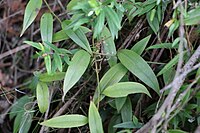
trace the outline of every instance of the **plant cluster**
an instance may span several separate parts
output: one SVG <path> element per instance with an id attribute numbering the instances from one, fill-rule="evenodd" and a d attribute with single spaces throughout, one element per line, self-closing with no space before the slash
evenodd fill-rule
<path id="1" fill-rule="evenodd" d="M 51 7 L 46 0 L 29 0 L 25 10 L 21 37 L 34 21 L 43 3 L 49 8 L 49 12 L 44 12 L 40 20 L 40 24 L 41 42 L 34 41 L 23 41 L 35 48 L 35 53 L 34 57 L 41 61 L 45 65 L 45 69 L 36 70 L 31 78 L 30 91 L 30 95 L 25 95 L 19 98 L 13 106 L 10 112 L 10 119 L 14 119 L 13 132 L 42 132 L 52 132 L 63 128 L 73 132 L 82 132 L 101 133 L 105 132 L 112 133 L 136 132 L 140 133 L 155 132 L 181 133 L 188 132 L 194 132 L 200 123 L 200 86 L 199 82 L 200 74 L 200 65 L 199 61 L 200 53 L 200 49 L 198 37 L 192 41 L 193 34 L 199 34 L 200 12 L 200 6 L 198 1 L 166 0 L 148 0 L 144 1 L 134 0 L 72 0 L 66 3 L 66 18 L 62 19 L 52 11 Z M 61 27 L 59 31 L 54 31 L 55 23 Z"/>

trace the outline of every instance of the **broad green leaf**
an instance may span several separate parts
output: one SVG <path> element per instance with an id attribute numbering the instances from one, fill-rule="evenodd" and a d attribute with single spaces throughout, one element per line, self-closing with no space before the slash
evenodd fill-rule
<path id="1" fill-rule="evenodd" d="M 100 32 L 101 33 L 104 26 L 105 20 L 105 15 L 104 11 L 101 11 L 96 20 L 96 22 L 94 28 L 94 38 L 96 38 L 99 34 L 100 36 Z"/>
<path id="2" fill-rule="evenodd" d="M 113 38 L 114 39 L 115 37 L 118 38 L 118 30 L 121 29 L 121 22 L 117 14 L 113 9 L 109 7 L 104 7 L 102 11 L 104 11 L 106 16 L 106 18 L 108 25 L 110 31 Z"/>
<path id="3" fill-rule="evenodd" d="M 151 13 L 150 10 L 152 10 L 155 6 L 156 4 L 154 0 L 149 0 L 152 2 L 150 3 L 149 4 L 147 0 L 142 6 L 143 6 L 143 7 L 139 14 L 139 16 L 140 16 L 146 13 Z"/>
<path id="4" fill-rule="evenodd" d="M 184 23 L 187 25 L 195 25 L 200 23 L 200 12 L 199 14 L 200 10 L 200 7 L 195 8 L 197 9 L 193 9 L 189 11 L 186 15 L 184 19 Z"/>
<path id="5" fill-rule="evenodd" d="M 61 30 L 53 34 L 53 38 L 52 41 L 54 42 L 58 42 L 69 39 L 69 37 L 66 33 L 65 35 L 65 31 L 63 30 Z"/>
<path id="6" fill-rule="evenodd" d="M 65 33 L 66 34 L 78 45 L 87 51 L 88 51 L 91 55 L 92 51 L 90 47 L 89 43 L 84 33 L 81 29 L 76 29 L 78 30 L 74 31 L 70 29 L 68 30 L 66 30 Z"/>
<path id="7" fill-rule="evenodd" d="M 57 53 L 62 54 L 71 54 L 71 52 L 69 50 L 61 48 L 59 48 L 53 44 L 49 43 L 51 42 L 44 41 L 44 44 L 53 50 Z"/>
<path id="8" fill-rule="evenodd" d="M 67 10 L 69 11 L 73 10 L 73 7 L 77 5 L 77 3 L 81 2 L 83 0 L 70 0 L 70 1 L 67 5 Z"/>
<path id="9" fill-rule="evenodd" d="M 22 115 L 25 111 L 25 107 L 24 109 L 26 103 L 27 104 L 29 102 L 31 102 L 31 98 L 26 95 L 24 96 L 20 97 L 22 98 L 16 99 L 18 100 L 14 103 L 13 103 L 9 114 L 9 118 L 12 119 L 19 114 L 21 117 L 21 113 Z"/>
<path id="10" fill-rule="evenodd" d="M 91 101 L 90 103 L 89 112 L 89 116 L 88 114 L 89 120 L 89 124 L 90 132 L 93 133 L 101 133 L 105 132 L 103 130 L 102 121 L 99 113 L 94 103 Z"/>
<path id="11" fill-rule="evenodd" d="M 175 129 L 171 129 L 166 132 L 168 133 L 188 133 L 186 132 L 181 130 Z"/>
<path id="12" fill-rule="evenodd" d="M 53 34 L 53 42 L 58 42 L 69 39 L 69 37 L 66 33 L 65 35 L 65 30 L 61 30 Z M 85 33 L 91 32 L 91 30 L 85 27 L 81 26 L 80 25 L 80 29 Z"/>
<path id="13" fill-rule="evenodd" d="M 147 20 L 151 28 L 154 32 L 156 35 L 158 33 L 159 29 L 159 22 L 157 16 L 154 17 L 153 21 L 150 20 L 150 12 L 146 14 Z"/>
<path id="14" fill-rule="evenodd" d="M 108 22 L 108 20 L 112 21 L 115 26 L 119 29 L 121 28 L 121 24 L 119 23 L 121 23 L 117 14 L 113 9 L 109 7 L 105 7 L 103 10 L 105 11 L 105 14 Z"/>
<path id="15" fill-rule="evenodd" d="M 166 72 L 171 68 L 178 63 L 178 61 L 180 54 L 177 55 L 167 63 L 164 67 L 164 69 L 163 67 L 161 71 L 158 71 L 160 72 L 156 75 L 159 76 Z M 182 53 L 184 54 L 185 57 L 186 52 Z"/>
<path id="16" fill-rule="evenodd" d="M 29 44 L 30 45 L 35 48 L 39 50 L 43 50 L 44 48 L 42 44 L 40 43 L 38 43 L 30 41 L 24 41 L 23 43 Z"/>
<path id="17" fill-rule="evenodd" d="M 20 36 L 22 36 L 27 28 L 29 27 L 36 17 L 42 5 L 42 0 L 30 0 L 27 5 L 25 11 L 23 22 L 23 28 L 21 33 Z"/>
<path id="18" fill-rule="evenodd" d="M 132 110 L 132 105 L 131 101 L 129 97 L 127 97 L 126 101 L 122 108 L 120 113 L 122 118 L 122 121 L 125 122 L 132 121 L 132 115 L 133 117 Z"/>
<path id="19" fill-rule="evenodd" d="M 46 55 L 44 58 L 46 69 L 48 74 L 52 73 L 51 72 L 51 59 L 50 55 Z"/>
<path id="20" fill-rule="evenodd" d="M 21 120 L 20 124 L 19 133 L 28 133 L 31 126 L 33 119 L 32 121 L 33 116 L 33 112 L 28 111 L 24 113 Z"/>
<path id="21" fill-rule="evenodd" d="M 40 112 L 42 113 L 46 112 L 47 108 L 48 110 L 49 102 L 49 90 L 47 84 L 42 82 L 39 82 L 37 85 L 36 93 L 37 99 L 38 104 Z"/>
<path id="22" fill-rule="evenodd" d="M 105 88 L 107 88 L 109 86 L 119 82 L 124 76 L 127 72 L 128 70 L 120 63 L 117 64 L 109 69 L 104 75 L 100 81 L 99 86 L 99 91 L 97 86 L 97 88 L 96 88 L 93 100 L 94 100 L 95 103 L 97 103 L 97 102 L 102 100 L 104 97 L 105 96 L 101 95 Z M 98 93 L 101 96 L 99 97 L 98 98 Z"/>
<path id="23" fill-rule="evenodd" d="M 103 92 L 103 94 L 109 97 L 116 98 L 121 97 L 125 97 L 129 95 L 130 94 L 140 93 L 144 93 L 148 95 L 150 97 L 151 97 L 149 92 L 148 91 L 146 87 L 139 83 L 135 82 L 120 82 L 106 88 Z"/>
<path id="24" fill-rule="evenodd" d="M 96 8 L 100 5 L 99 4 L 96 0 L 88 0 L 88 4 L 89 3 L 91 7 Z"/>
<path id="25" fill-rule="evenodd" d="M 126 122 L 122 123 L 114 125 L 114 128 L 141 128 L 142 126 L 142 124 L 141 123 L 135 124 L 132 122 Z"/>
<path id="26" fill-rule="evenodd" d="M 114 39 L 113 39 L 111 34 L 107 27 L 104 27 L 102 32 L 101 35 L 100 41 L 102 41 L 103 48 L 103 52 L 105 53 L 109 63 L 111 62 L 115 62 L 112 64 L 116 64 L 117 63 L 117 59 L 116 61 L 114 57 L 116 54 L 116 49 L 114 41 Z"/>
<path id="27" fill-rule="evenodd" d="M 86 17 L 87 18 L 80 18 L 73 26 L 73 31 L 78 30 L 76 29 L 80 28 L 81 25 L 89 23 L 90 19 Z"/>
<path id="28" fill-rule="evenodd" d="M 141 40 L 134 45 L 131 49 L 132 50 L 139 55 L 141 55 L 148 43 L 151 36 L 152 35 L 150 35 L 146 37 Z"/>
<path id="29" fill-rule="evenodd" d="M 115 104 L 118 112 L 120 112 L 121 109 L 126 101 L 126 97 L 120 97 L 115 99 Z"/>
<path id="30" fill-rule="evenodd" d="M 40 124 L 48 127 L 59 128 L 70 128 L 83 126 L 87 124 L 88 122 L 88 118 L 86 116 L 75 114 L 71 114 L 73 115 L 64 115 L 53 118 L 52 118 L 41 123 Z"/>
<path id="31" fill-rule="evenodd" d="M 60 56 L 56 53 L 53 54 L 55 61 L 56 65 L 59 71 L 62 72 L 62 68 L 63 70 L 62 65 L 62 61 Z"/>
<path id="32" fill-rule="evenodd" d="M 24 111 L 22 112 L 21 110 L 20 114 L 18 111 L 18 114 L 15 118 L 13 128 L 13 133 L 18 133 L 19 129 L 20 129 L 20 125 L 22 120 L 23 114 L 24 116 Z"/>
<path id="33" fill-rule="evenodd" d="M 50 73 L 52 74 L 44 73 L 39 75 L 39 80 L 42 82 L 51 82 L 56 81 L 63 80 L 65 76 L 65 72 L 58 72 L 54 73 Z"/>
<path id="34" fill-rule="evenodd" d="M 53 31 L 53 18 L 51 14 L 52 13 L 46 13 L 42 15 L 40 25 L 41 37 L 44 44 L 44 41 L 52 43 Z"/>
<path id="35" fill-rule="evenodd" d="M 113 127 L 115 125 L 120 123 L 121 121 L 121 116 L 119 115 L 114 115 L 110 120 L 108 127 L 108 133 L 116 133 L 116 131 L 117 129 Z"/>
<path id="36" fill-rule="evenodd" d="M 90 54 L 83 50 L 78 50 L 80 51 L 76 52 L 72 59 L 71 63 L 68 68 L 66 73 L 64 81 L 63 90 L 64 93 L 62 99 L 64 102 L 64 98 L 66 94 L 76 83 L 81 77 L 86 70 L 89 64 L 90 60 Z"/>
<path id="37" fill-rule="evenodd" d="M 175 46 L 174 48 L 172 45 L 172 43 L 162 43 L 160 44 L 156 44 L 151 46 L 146 49 L 146 50 L 153 49 L 165 48 L 170 49 L 175 48 L 179 48 Z"/>
<path id="38" fill-rule="evenodd" d="M 128 70 L 142 81 L 147 85 L 153 89 L 153 90 L 159 94 L 159 85 L 156 77 L 153 71 L 143 58 L 133 51 L 129 50 L 122 50 L 118 52 L 118 57 L 121 62 Z"/>

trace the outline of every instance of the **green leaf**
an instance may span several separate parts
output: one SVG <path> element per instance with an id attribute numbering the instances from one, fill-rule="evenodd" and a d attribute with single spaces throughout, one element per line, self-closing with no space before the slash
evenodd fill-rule
<path id="1" fill-rule="evenodd" d="M 100 87 L 97 87 L 95 92 L 93 100 L 94 100 L 94 103 L 97 103 L 99 99 L 100 101 L 105 97 L 102 95 L 99 96 L 101 97 L 98 97 L 98 94 L 100 94 L 104 91 L 104 89 L 111 85 L 112 85 L 119 82 L 124 76 L 127 72 L 128 70 L 120 63 L 117 64 L 109 69 L 104 75 L 100 81 L 99 86 Z"/>
<path id="2" fill-rule="evenodd" d="M 140 93 L 144 93 L 148 95 L 150 97 L 151 97 L 146 87 L 139 83 L 135 82 L 120 82 L 106 88 L 103 92 L 103 94 L 109 97 L 115 98 L 120 97 L 125 97 L 129 95 L 130 94 Z"/>
<path id="3" fill-rule="evenodd" d="M 52 13 L 46 13 L 42 15 L 40 25 L 41 37 L 44 44 L 44 40 L 45 41 L 52 43 L 53 31 L 53 18 L 51 14 Z"/>
<path id="4" fill-rule="evenodd" d="M 121 62 L 128 70 L 142 81 L 147 85 L 153 89 L 153 90 L 159 94 L 159 85 L 156 77 L 153 71 L 143 58 L 141 57 L 136 53 L 130 50 L 122 50 L 118 52 L 118 57 Z"/>
<path id="5" fill-rule="evenodd" d="M 150 15 L 151 13 L 150 12 L 146 14 L 147 20 L 151 28 L 154 32 L 156 35 L 159 30 L 159 21 L 156 15 L 154 18 L 152 22 L 150 19 Z"/>
<path id="6" fill-rule="evenodd" d="M 65 35 L 65 30 L 61 30 L 53 34 L 53 42 L 58 42 L 69 39 L 69 37 L 66 33 Z M 91 32 L 91 30 L 85 27 L 81 26 L 80 25 L 80 29 L 85 33 Z"/>
<path id="7" fill-rule="evenodd" d="M 80 51 L 76 52 L 72 59 L 71 63 L 68 68 L 65 76 L 63 88 L 64 93 L 62 99 L 64 102 L 64 98 L 66 94 L 76 83 L 81 77 L 86 70 L 89 64 L 90 60 L 90 54 L 83 50 L 78 50 Z"/>
<path id="8" fill-rule="evenodd" d="M 24 41 L 23 43 L 29 44 L 30 45 L 35 48 L 39 50 L 43 50 L 44 48 L 42 44 L 40 43 L 38 43 L 30 41 Z"/>
<path id="9" fill-rule="evenodd" d="M 120 113 L 122 118 L 122 121 L 125 122 L 132 121 L 132 114 L 133 116 L 132 111 L 132 105 L 131 101 L 129 97 L 127 97 L 126 101 L 122 108 Z"/>
<path id="10" fill-rule="evenodd" d="M 152 35 L 150 35 L 146 37 L 141 40 L 134 45 L 131 49 L 133 51 L 139 55 L 141 55 L 148 43 L 151 36 Z"/>
<path id="11" fill-rule="evenodd" d="M 118 124 L 117 124 L 113 127 L 116 128 L 141 128 L 142 126 L 142 124 L 141 123 L 135 124 L 132 122 L 126 122 Z"/>
<path id="12" fill-rule="evenodd" d="M 111 34 L 107 27 L 104 27 L 102 32 L 101 35 L 101 40 L 103 44 L 102 43 L 103 47 L 103 51 L 106 55 L 106 57 L 108 60 L 110 64 L 110 60 L 112 62 L 118 63 L 116 62 L 118 61 L 111 57 L 115 57 L 116 53 L 116 49 L 114 41 L 114 39 L 113 39 Z"/>
<path id="13" fill-rule="evenodd" d="M 84 33 L 81 29 L 76 29 L 78 30 L 74 31 L 70 29 L 69 29 L 64 32 L 78 45 L 87 51 L 88 51 L 91 55 L 92 51 L 90 47 L 89 43 Z"/>
<path id="14" fill-rule="evenodd" d="M 50 55 L 46 55 L 44 58 L 46 69 L 48 74 L 52 73 L 51 72 L 51 59 Z"/>
<path id="15" fill-rule="evenodd" d="M 19 131 L 19 133 L 28 133 L 31 126 L 33 119 L 32 121 L 33 116 L 33 112 L 30 112 L 28 111 L 24 113 L 21 120 Z"/>
<path id="16" fill-rule="evenodd" d="M 181 130 L 175 129 L 171 129 L 166 132 L 168 133 L 188 133 L 186 132 Z"/>
<path id="17" fill-rule="evenodd" d="M 171 68 L 178 63 L 178 61 L 180 54 L 177 55 L 167 63 L 164 67 L 164 69 L 163 67 L 161 71 L 158 71 L 160 72 L 156 75 L 159 76 L 166 72 Z M 182 53 L 185 55 L 186 53 L 187 52 Z"/>
<path id="18" fill-rule="evenodd" d="M 104 7 L 102 11 L 104 11 L 106 16 L 106 18 L 108 25 L 109 28 L 112 36 L 114 40 L 115 37 L 118 38 L 118 30 L 121 29 L 121 24 L 120 24 L 121 22 L 117 14 L 113 9 L 109 7 Z"/>
<path id="19" fill-rule="evenodd" d="M 89 124 L 90 132 L 93 133 L 101 133 L 105 132 L 103 130 L 102 121 L 98 111 L 94 103 L 91 101 L 90 103 L 89 112 L 89 116 L 88 114 L 89 118 Z"/>
<path id="20" fill-rule="evenodd" d="M 114 115 L 110 120 L 108 127 L 108 133 L 116 133 L 116 131 L 117 129 L 113 127 L 115 125 L 120 123 L 121 121 L 121 116 L 119 115 Z"/>
<path id="21" fill-rule="evenodd" d="M 178 47 L 174 47 L 173 48 L 172 43 L 162 43 L 160 44 L 156 44 L 151 46 L 146 49 L 147 50 L 154 49 L 165 48 L 169 49 L 176 48 Z"/>
<path id="22" fill-rule="evenodd" d="M 119 29 L 121 28 L 121 24 L 119 23 L 121 23 L 119 18 L 117 14 L 113 9 L 109 7 L 105 7 L 103 10 L 105 11 L 105 14 L 108 22 L 108 20 L 112 21 L 115 26 Z"/>
<path id="23" fill-rule="evenodd" d="M 200 12 L 199 14 L 200 10 L 200 7 L 195 8 L 197 9 L 193 9 L 188 12 L 184 19 L 184 23 L 187 25 L 195 25 L 200 23 Z"/>
<path id="24" fill-rule="evenodd" d="M 62 65 L 62 61 L 60 56 L 56 53 L 53 54 L 55 61 L 56 65 L 59 71 L 62 72 L 62 68 L 63 70 Z"/>
<path id="25" fill-rule="evenodd" d="M 42 82 L 39 82 L 37 85 L 36 93 L 37 99 L 38 104 L 40 112 L 42 113 L 46 112 L 47 108 L 48 110 L 49 102 L 49 90 L 47 84 Z"/>
<path id="26" fill-rule="evenodd" d="M 126 97 L 119 97 L 121 98 L 116 98 L 115 100 L 115 104 L 118 112 L 120 112 L 121 109 L 126 101 Z"/>
<path id="27" fill-rule="evenodd" d="M 100 36 L 100 32 L 101 33 L 104 26 L 105 20 L 105 15 L 104 11 L 101 11 L 96 20 L 96 22 L 94 28 L 94 38 L 96 38 L 99 34 Z"/>
<path id="28" fill-rule="evenodd" d="M 25 111 L 24 106 L 25 108 L 25 104 L 28 104 L 26 103 L 31 102 L 30 96 L 29 98 L 26 94 L 25 96 L 20 97 L 22 98 L 17 99 L 17 101 L 13 104 L 12 105 L 11 110 L 9 114 L 9 118 L 12 119 L 19 114 L 21 117 L 21 113 L 22 115 Z"/>
<path id="29" fill-rule="evenodd" d="M 40 124 L 48 127 L 59 128 L 70 128 L 83 126 L 88 123 L 88 121 L 87 117 L 86 117 L 82 115 L 74 114 L 72 115 L 64 115 L 53 118 L 52 118 L 41 123 Z"/>
<path id="30" fill-rule="evenodd" d="M 39 75 L 39 80 L 42 82 L 47 82 L 58 81 L 63 80 L 65 76 L 65 72 L 58 72 L 54 73 L 50 73 L 52 74 L 44 73 Z"/>
<path id="31" fill-rule="evenodd" d="M 42 5 L 42 0 L 30 0 L 27 5 L 25 11 L 23 22 L 23 28 L 21 33 L 20 36 L 22 36 L 27 28 L 29 27 L 36 17 Z"/>

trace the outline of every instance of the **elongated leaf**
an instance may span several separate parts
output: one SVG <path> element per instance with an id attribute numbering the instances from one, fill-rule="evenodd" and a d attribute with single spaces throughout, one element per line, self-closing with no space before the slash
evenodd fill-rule
<path id="1" fill-rule="evenodd" d="M 94 103 L 92 102 L 90 102 L 89 113 L 89 124 L 90 132 L 93 133 L 101 133 L 105 132 L 103 130 L 102 121 L 98 111 Z"/>
<path id="2" fill-rule="evenodd" d="M 171 68 L 178 63 L 178 61 L 180 54 L 177 55 L 165 65 L 163 69 L 156 75 L 159 76 L 166 72 Z M 184 54 L 185 57 L 186 52 L 182 53 Z"/>
<path id="3" fill-rule="evenodd" d="M 132 109 L 132 105 L 131 101 L 129 97 L 127 97 L 125 102 L 122 108 L 120 113 L 122 118 L 122 121 L 125 122 L 132 121 L 132 115 L 133 117 Z"/>
<path id="4" fill-rule="evenodd" d="M 25 11 L 25 13 L 23 21 L 23 28 L 20 36 L 22 36 L 27 28 L 29 27 L 36 17 L 42 5 L 42 0 L 30 0 L 27 5 Z"/>
<path id="5" fill-rule="evenodd" d="M 166 132 L 168 133 L 188 133 L 182 130 L 175 129 L 171 129 Z"/>
<path id="6" fill-rule="evenodd" d="M 189 11 L 184 20 L 184 23 L 187 25 L 192 25 L 199 24 L 200 22 L 200 16 L 199 11 L 200 13 L 200 7 L 196 7 L 198 8 Z"/>
<path id="7" fill-rule="evenodd" d="M 64 98 L 66 94 L 75 84 L 81 77 L 87 68 L 89 64 L 90 60 L 90 54 L 83 50 L 79 50 L 79 51 L 75 53 L 74 57 L 73 57 L 70 65 L 67 70 L 64 81 L 63 89 L 64 93 L 62 99 L 64 102 Z"/>
<path id="8" fill-rule="evenodd" d="M 122 123 L 114 125 L 114 128 L 141 128 L 142 126 L 142 124 L 141 123 L 135 124 L 132 122 L 126 122 Z"/>
<path id="9" fill-rule="evenodd" d="M 65 76 L 65 72 L 55 72 L 57 73 L 47 74 L 49 73 L 44 73 L 39 75 L 39 80 L 42 82 L 49 82 L 63 80 Z"/>
<path id="10" fill-rule="evenodd" d="M 39 82 L 37 85 L 36 96 L 37 96 L 37 100 L 40 112 L 42 113 L 46 112 L 47 108 L 48 110 L 49 102 L 49 91 L 48 87 L 46 83 Z"/>
<path id="11" fill-rule="evenodd" d="M 88 123 L 88 121 L 87 117 L 86 117 L 82 115 L 75 114 L 71 115 L 64 115 L 53 118 L 52 118 L 41 123 L 40 124 L 48 127 L 61 128 L 67 128 L 78 127 L 83 126 Z"/>
<path id="12" fill-rule="evenodd" d="M 126 101 L 126 97 L 120 97 L 115 99 L 115 104 L 118 112 L 120 112 L 121 109 Z"/>
<path id="13" fill-rule="evenodd" d="M 150 35 L 146 37 L 141 40 L 134 45 L 131 49 L 132 50 L 139 55 L 141 55 L 145 48 L 148 43 L 151 36 L 152 35 Z"/>
<path id="14" fill-rule="evenodd" d="M 115 125 L 120 123 L 121 121 L 121 116 L 119 115 L 114 115 L 110 120 L 108 127 L 108 133 L 116 133 L 116 131 L 117 129 L 113 127 Z"/>
<path id="15" fill-rule="evenodd" d="M 107 27 L 104 27 L 102 32 L 101 35 L 101 40 L 103 43 L 103 52 L 108 55 L 106 55 L 106 56 L 110 64 L 110 62 L 113 62 L 113 64 L 116 64 L 117 62 L 118 61 L 111 57 L 114 57 L 116 54 L 116 49 L 114 41 L 114 39 L 113 39 L 111 34 Z"/>
<path id="16" fill-rule="evenodd" d="M 46 41 L 52 43 L 53 31 L 53 18 L 51 14 L 52 13 L 45 13 L 41 18 L 40 27 L 41 33 L 41 37 L 43 42 Z"/>
<path id="17" fill-rule="evenodd" d="M 100 35 L 101 32 L 104 26 L 105 20 L 105 15 L 104 11 L 101 11 L 99 15 L 100 16 L 98 16 L 96 21 L 97 21 L 94 27 L 94 38 L 95 38 L 99 35 Z"/>
<path id="18" fill-rule="evenodd" d="M 104 11 L 106 16 L 106 18 L 108 25 L 110 31 L 113 38 L 114 39 L 115 37 L 118 38 L 118 31 L 121 27 L 121 23 L 120 25 L 121 22 L 117 14 L 113 9 L 109 7 L 105 7 L 102 11 Z"/>
<path id="19" fill-rule="evenodd" d="M 119 23 L 121 23 L 119 18 L 117 14 L 113 9 L 109 7 L 105 7 L 104 9 L 106 17 L 107 17 L 107 20 L 111 20 L 118 29 L 120 29 L 121 28 L 121 24 Z"/>
<path id="20" fill-rule="evenodd" d="M 24 41 L 24 43 L 28 44 L 35 48 L 39 50 L 43 50 L 44 48 L 42 44 L 40 43 L 38 43 L 30 41 Z"/>
<path id="21" fill-rule="evenodd" d="M 90 53 L 92 53 L 92 51 L 90 47 L 89 43 L 84 33 L 81 29 L 76 29 L 78 30 L 74 31 L 70 29 L 69 29 L 64 32 L 78 45 Z"/>
<path id="22" fill-rule="evenodd" d="M 61 30 L 59 31 L 54 34 L 53 35 L 53 40 L 51 41 L 56 42 L 57 42 L 69 39 L 69 37 L 66 33 L 65 35 L 65 30 Z M 85 27 L 81 26 L 80 25 L 80 29 L 85 33 L 91 32 L 91 30 Z"/>
<path id="23" fill-rule="evenodd" d="M 140 93 L 144 93 L 151 97 L 146 87 L 139 83 L 135 82 L 120 82 L 106 88 L 103 92 L 103 94 L 109 97 L 117 98 L 118 97 L 125 97 L 129 95 L 130 94 Z"/>
<path id="24" fill-rule="evenodd" d="M 57 67 L 60 72 L 62 72 L 62 61 L 60 56 L 56 53 L 54 55 L 55 62 Z"/>
<path id="25" fill-rule="evenodd" d="M 51 72 L 51 59 L 50 55 L 46 55 L 44 58 L 46 69 L 48 74 L 52 73 Z"/>
<path id="26" fill-rule="evenodd" d="M 100 101 L 105 97 L 101 94 L 104 90 L 104 89 L 111 85 L 112 85 L 119 82 L 124 76 L 127 72 L 128 70 L 120 63 L 118 63 L 118 64 L 110 68 L 104 75 L 100 81 L 99 86 L 99 91 L 98 88 L 96 89 L 93 100 L 94 100 L 95 103 L 99 102 L 98 101 L 98 100 Z M 101 96 L 99 97 L 98 98 L 98 93 Z"/>
<path id="27" fill-rule="evenodd" d="M 31 126 L 31 124 L 33 120 L 32 121 L 33 113 L 34 112 L 29 111 L 31 112 L 26 111 L 23 115 L 21 120 L 20 123 L 19 133 L 28 133 Z"/>
<path id="28" fill-rule="evenodd" d="M 118 57 L 122 64 L 132 73 L 142 81 L 150 87 L 159 94 L 159 85 L 156 77 L 154 73 L 150 67 L 142 57 L 141 57 L 136 53 L 132 51 L 128 50 L 122 50 L 118 53 Z"/>
<path id="29" fill-rule="evenodd" d="M 166 48 L 170 49 L 174 48 L 178 48 L 177 46 L 173 47 L 172 44 L 173 43 L 162 43 L 160 44 L 156 44 L 147 48 L 146 50 L 153 49 Z"/>

